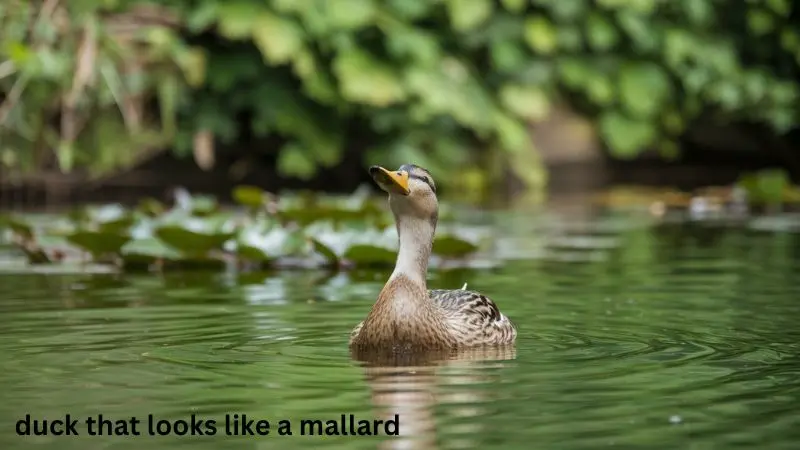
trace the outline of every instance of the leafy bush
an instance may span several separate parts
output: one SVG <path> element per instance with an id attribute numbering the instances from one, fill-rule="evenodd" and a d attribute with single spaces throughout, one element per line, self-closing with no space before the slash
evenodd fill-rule
<path id="1" fill-rule="evenodd" d="M 479 163 L 484 167 L 498 155 L 534 186 L 546 179 L 536 159 L 527 124 L 546 118 L 553 103 L 565 101 L 595 120 L 602 139 L 615 157 L 630 158 L 652 147 L 669 157 L 677 153 L 676 139 L 699 117 L 760 122 L 782 134 L 797 124 L 799 107 L 800 25 L 791 0 L 753 0 L 737 2 L 718 0 L 435 0 L 420 2 L 401 0 L 195 0 L 183 2 L 159 2 L 173 8 L 186 40 L 204 49 L 208 64 L 203 78 L 202 59 L 164 26 L 142 29 L 157 68 L 123 78 L 110 50 L 97 50 L 96 71 L 130 91 L 158 94 L 165 130 L 173 130 L 173 109 L 180 111 L 176 132 L 166 134 L 179 151 L 207 154 L 213 141 L 230 143 L 252 137 L 279 135 L 285 143 L 278 150 L 278 170 L 304 179 L 339 162 L 355 130 L 372 145 L 364 158 L 389 163 L 415 161 L 443 174 Z M 30 99 L 14 108 L 12 126 L 3 128 L 4 148 L 22 159 L 40 144 L 37 130 L 65 161 L 76 147 L 75 160 L 95 161 L 93 145 L 104 148 L 98 159 L 118 158 L 121 147 L 109 145 L 119 134 L 84 131 L 95 138 L 72 146 L 62 127 L 60 140 L 47 123 L 59 109 L 47 100 L 69 91 L 82 60 L 73 56 L 89 23 L 101 30 L 105 15 L 99 5 L 88 13 L 68 10 L 82 24 L 49 43 L 48 51 L 33 53 L 22 22 L 8 17 L 9 6 L 3 6 L 2 49 L 20 69 L 0 81 L 8 103 L 19 80 L 27 80 Z M 79 109 L 100 122 L 114 119 L 117 130 L 126 114 L 97 114 L 121 98 L 112 86 L 98 83 L 83 89 Z M 101 2 L 129 12 L 133 1 Z M 183 66 L 185 79 L 167 67 Z"/>
<path id="2" fill-rule="evenodd" d="M 66 172 L 77 166 L 104 171 L 135 163 L 143 157 L 172 144 L 176 131 L 177 107 L 180 97 L 203 82 L 204 52 L 185 46 L 179 35 L 178 18 L 165 9 L 154 5 L 117 4 L 114 8 L 107 6 L 116 2 L 62 2 L 47 0 L 38 3 L 17 1 L 5 2 L 0 6 L 0 89 L 3 94 L 0 106 L 0 164 L 25 169 L 58 167 Z M 160 112 L 154 113 L 151 101 L 156 101 Z"/>

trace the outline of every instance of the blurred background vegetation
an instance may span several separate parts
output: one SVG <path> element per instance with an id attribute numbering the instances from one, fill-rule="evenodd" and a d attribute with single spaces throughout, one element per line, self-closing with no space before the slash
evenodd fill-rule
<path id="1" fill-rule="evenodd" d="M 7 1 L 0 3 L 0 164 L 4 178 L 20 184 L 44 173 L 72 174 L 79 181 L 111 179 L 160 157 L 180 162 L 161 168 L 173 179 L 180 170 L 224 171 L 224 177 L 238 183 L 254 173 L 266 188 L 311 184 L 316 178 L 326 189 L 350 189 L 346 179 L 362 177 L 364 165 L 414 162 L 432 169 L 441 185 L 479 191 L 512 177 L 521 185 L 536 190 L 548 185 L 548 166 L 562 162 L 659 158 L 665 162 L 691 158 L 692 151 L 717 161 L 729 154 L 757 154 L 761 165 L 776 165 L 800 175 L 800 155 L 797 151 L 800 111 L 800 12 L 790 0 L 453 0 L 188 0 L 183 2 L 116 0 Z M 271 177 L 291 181 L 271 186 Z"/>

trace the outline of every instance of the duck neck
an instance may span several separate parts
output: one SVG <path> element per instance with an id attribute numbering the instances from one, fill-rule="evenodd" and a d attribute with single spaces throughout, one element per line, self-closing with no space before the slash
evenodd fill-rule
<path id="1" fill-rule="evenodd" d="M 395 215 L 396 225 L 399 241 L 399 249 L 394 270 L 389 280 L 403 277 L 424 290 L 426 289 L 426 279 L 429 259 L 431 252 L 436 224 L 436 219 L 429 219 Z"/>

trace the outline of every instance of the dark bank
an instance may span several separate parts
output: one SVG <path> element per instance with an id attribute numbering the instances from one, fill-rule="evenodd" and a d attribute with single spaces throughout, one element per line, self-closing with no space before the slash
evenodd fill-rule
<path id="1" fill-rule="evenodd" d="M 301 420 L 301 435 L 316 436 L 320 435 L 331 436 L 375 436 L 380 435 L 393 436 L 397 436 L 399 432 L 399 415 L 395 414 L 393 419 L 386 420 L 376 419 L 371 420 L 363 419 L 356 419 L 354 414 L 342 414 L 339 421 L 331 419 L 326 421 L 306 419 Z"/>

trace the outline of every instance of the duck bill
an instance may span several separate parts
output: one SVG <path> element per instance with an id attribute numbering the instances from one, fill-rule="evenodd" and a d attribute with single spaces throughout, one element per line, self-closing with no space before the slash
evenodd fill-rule
<path id="1" fill-rule="evenodd" d="M 410 191 L 408 184 L 409 174 L 405 171 L 391 171 L 379 166 L 373 166 L 368 170 L 373 179 L 380 188 L 389 193 L 399 194 L 404 196 L 409 195 Z"/>

